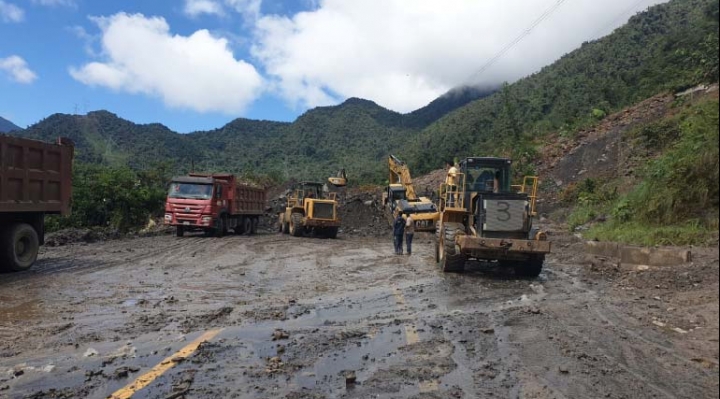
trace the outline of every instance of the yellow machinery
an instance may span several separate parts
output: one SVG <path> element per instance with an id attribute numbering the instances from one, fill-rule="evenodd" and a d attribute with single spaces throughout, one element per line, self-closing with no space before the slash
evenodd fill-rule
<path id="1" fill-rule="evenodd" d="M 332 176 L 328 178 L 328 182 L 334 186 L 337 187 L 344 187 L 347 185 L 348 181 L 346 172 L 344 168 L 338 172 L 336 176 Z"/>
<path id="2" fill-rule="evenodd" d="M 501 266 L 513 267 L 518 276 L 537 277 L 541 272 L 546 254 L 550 252 L 551 246 L 546 234 L 533 226 L 538 182 L 537 177 L 526 177 L 521 185 L 511 186 L 511 160 L 503 158 L 467 158 L 460 162 L 455 185 L 443 184 L 440 189 L 440 222 L 436 246 L 436 261 L 444 272 L 463 272 L 467 258 L 485 261 L 495 261 Z"/>
<path id="3" fill-rule="evenodd" d="M 312 233 L 316 235 L 336 238 L 341 224 L 338 212 L 338 203 L 335 193 L 325 194 L 322 183 L 314 182 L 301 182 L 296 185 L 288 196 L 285 210 L 278 215 L 279 230 L 284 233 L 299 237 L 307 233 Z"/>
<path id="4" fill-rule="evenodd" d="M 391 225 L 393 221 L 398 214 L 411 214 L 416 223 L 416 230 L 421 231 L 435 231 L 437 222 L 440 216 L 436 206 L 429 198 L 423 197 L 418 197 L 413 186 L 409 168 L 403 161 L 392 155 L 388 156 L 389 176 L 389 184 L 383 194 L 383 204 L 385 208 L 386 215 Z"/>

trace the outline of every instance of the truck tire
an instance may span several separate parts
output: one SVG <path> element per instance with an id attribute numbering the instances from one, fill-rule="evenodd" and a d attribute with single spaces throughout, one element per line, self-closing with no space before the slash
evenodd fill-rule
<path id="1" fill-rule="evenodd" d="M 457 223 L 444 223 L 440 232 L 440 239 L 438 245 L 438 256 L 437 254 L 438 265 L 443 272 L 454 272 L 459 273 L 464 271 L 466 261 L 466 257 L 464 254 L 457 252 L 455 242 L 455 237 L 465 234 L 464 225 Z"/>
<path id="2" fill-rule="evenodd" d="M 244 230 L 245 234 L 249 236 L 253 234 L 251 218 L 247 216 L 243 216 L 243 222 Z"/>
<path id="3" fill-rule="evenodd" d="M 336 239 L 337 237 L 338 232 L 339 228 L 337 227 L 331 227 L 326 230 L 326 236 L 331 239 Z"/>
<path id="4" fill-rule="evenodd" d="M 251 233 L 252 235 L 256 235 L 258 230 L 259 222 L 259 218 L 255 217 L 252 217 L 251 220 Z"/>
<path id="5" fill-rule="evenodd" d="M 226 215 L 222 215 L 218 221 L 218 226 L 215 233 L 216 237 L 224 237 L 227 233 L 228 230 L 227 225 L 227 219 Z"/>
<path id="6" fill-rule="evenodd" d="M 515 275 L 526 278 L 535 278 L 539 276 L 543 268 L 545 257 L 544 255 L 532 255 L 528 261 L 524 262 L 517 262 L 515 266 Z"/>
<path id="7" fill-rule="evenodd" d="M 234 228 L 234 233 L 237 235 L 241 235 L 245 233 L 245 231 L 243 222 L 243 218 L 241 215 L 240 217 L 236 219 L 236 224 Z"/>
<path id="8" fill-rule="evenodd" d="M 289 230 L 290 234 L 296 237 L 301 237 L 303 234 L 302 217 L 303 217 L 301 213 L 292 213 L 290 223 Z"/>
<path id="9" fill-rule="evenodd" d="M 23 271 L 29 269 L 37 259 L 39 248 L 39 238 L 37 233 L 31 225 L 24 223 L 17 223 L 9 227 L 0 237 L 0 261 L 8 271 Z"/>
<path id="10" fill-rule="evenodd" d="M 184 226 L 177 226 L 176 229 L 176 236 L 179 237 L 183 237 L 185 232 Z"/>

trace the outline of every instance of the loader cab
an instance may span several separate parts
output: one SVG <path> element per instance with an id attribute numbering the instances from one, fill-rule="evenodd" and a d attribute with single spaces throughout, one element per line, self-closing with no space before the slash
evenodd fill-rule
<path id="1" fill-rule="evenodd" d="M 386 206 L 390 206 L 393 211 L 399 201 L 407 199 L 406 188 L 401 184 L 391 184 L 387 186 L 387 190 L 383 197 Z"/>
<path id="2" fill-rule="evenodd" d="M 323 199 L 324 197 L 323 183 L 315 182 L 302 182 L 295 186 L 293 195 L 297 196 L 298 203 L 301 207 L 304 199 Z"/>
<path id="3" fill-rule="evenodd" d="M 466 193 L 507 193 L 511 192 L 511 160 L 506 158 L 482 157 L 468 158 L 461 161 L 459 165 L 459 169 L 465 176 L 465 189 Z"/>

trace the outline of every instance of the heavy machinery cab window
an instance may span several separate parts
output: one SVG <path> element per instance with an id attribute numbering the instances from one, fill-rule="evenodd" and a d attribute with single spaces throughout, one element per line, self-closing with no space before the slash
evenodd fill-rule
<path id="1" fill-rule="evenodd" d="M 476 165 L 469 164 L 464 171 L 466 183 L 466 191 L 473 192 L 495 192 L 502 193 L 510 191 L 510 175 L 509 167 L 504 165 L 500 166 Z"/>
<path id="2" fill-rule="evenodd" d="M 213 194 L 213 186 L 210 184 L 203 184 L 183 183 L 173 182 L 170 186 L 168 197 L 173 198 L 196 199 L 211 199 Z"/>

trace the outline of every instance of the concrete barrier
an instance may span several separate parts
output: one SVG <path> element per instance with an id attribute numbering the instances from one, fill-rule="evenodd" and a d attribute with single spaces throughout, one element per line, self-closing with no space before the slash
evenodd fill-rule
<path id="1" fill-rule="evenodd" d="M 624 266 L 640 265 L 647 266 L 670 266 L 690 262 L 692 258 L 691 250 L 670 248 L 656 248 L 625 245 L 612 242 L 606 242 L 588 241 L 585 245 L 585 250 L 587 254 L 612 258 L 619 258 L 619 263 Z"/>

